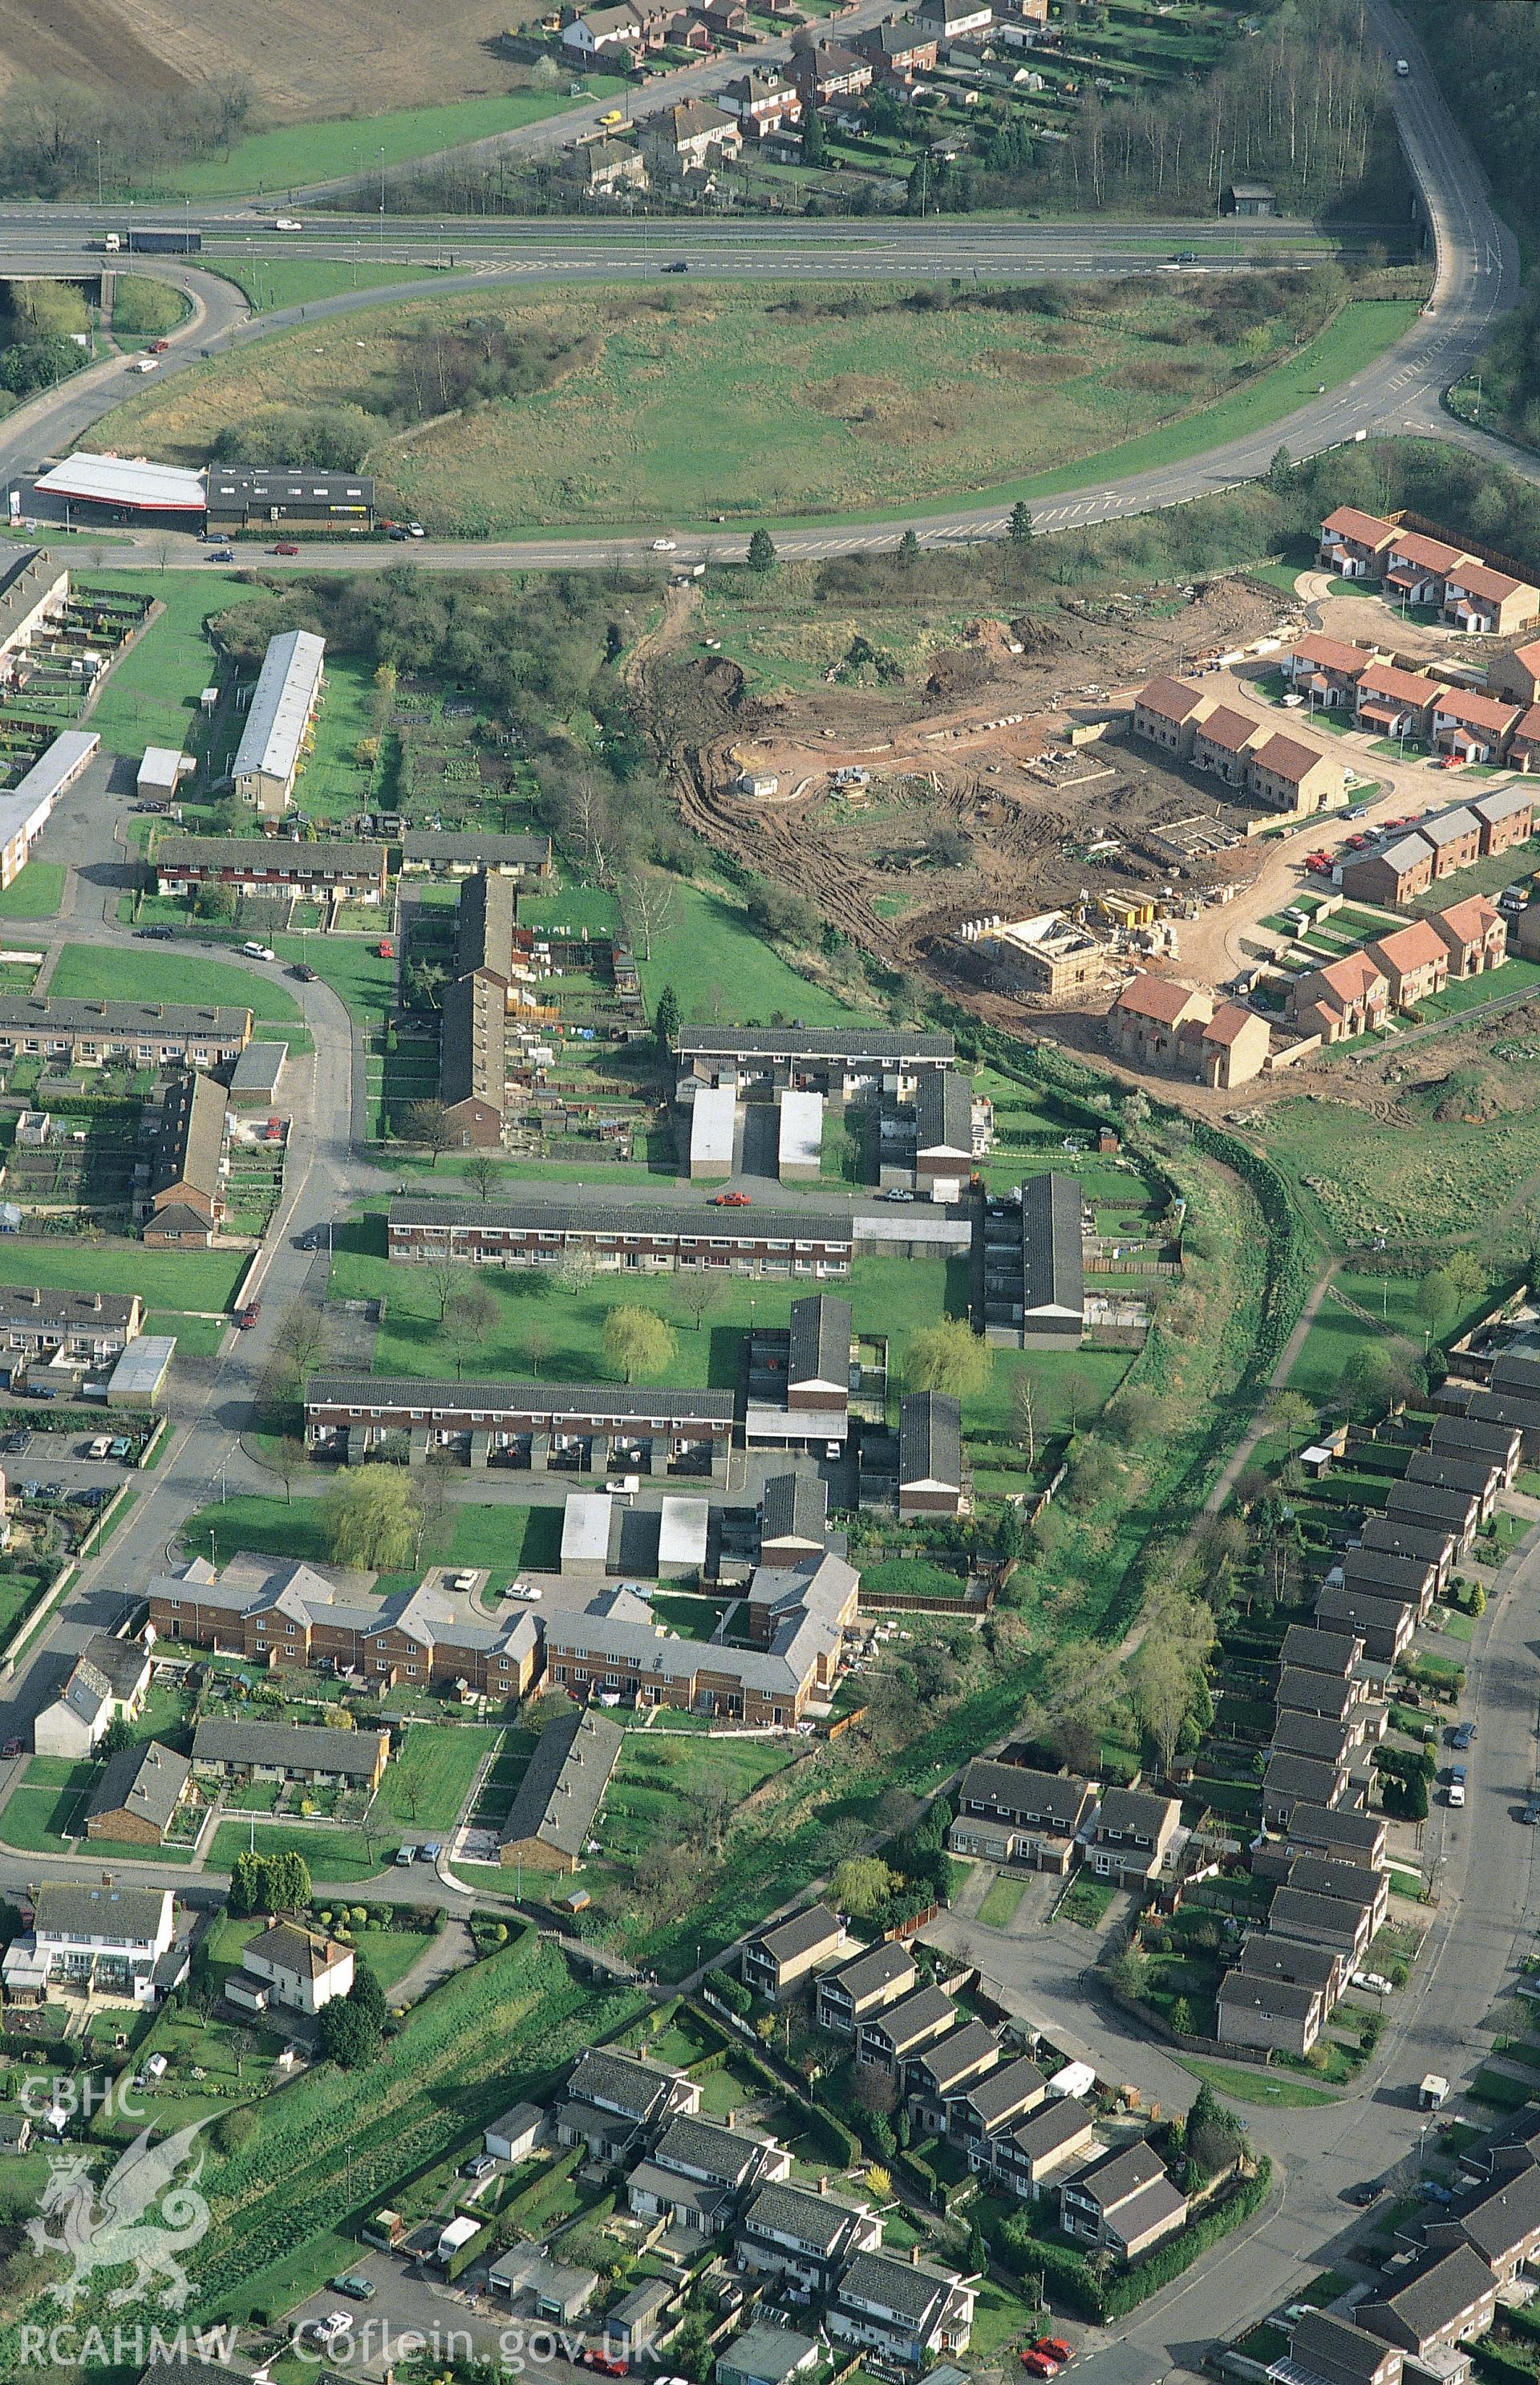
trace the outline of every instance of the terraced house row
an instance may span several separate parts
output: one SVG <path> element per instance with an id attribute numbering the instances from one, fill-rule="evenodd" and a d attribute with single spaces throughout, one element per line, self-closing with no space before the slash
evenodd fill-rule
<path id="1" fill-rule="evenodd" d="M 1414 742 L 1467 763 L 1507 764 L 1526 773 L 1540 765 L 1540 708 L 1489 687 L 1485 692 L 1396 664 L 1380 650 L 1313 634 L 1299 641 L 1281 666 L 1292 691 L 1325 711 L 1350 713 L 1354 726 L 1385 738 Z M 1479 851 L 1500 851 L 1530 833 L 1493 822 Z"/>
<path id="2" fill-rule="evenodd" d="M 1318 1034 L 1327 1045 L 1381 1028 L 1392 1014 L 1410 1012 L 1429 997 L 1442 993 L 1451 979 L 1461 980 L 1500 968 L 1507 956 L 1507 922 L 1496 906 L 1483 895 L 1472 895 L 1441 911 L 1391 929 L 1356 950 L 1292 980 L 1285 1002 L 1289 1019 L 1305 1034 Z"/>
<path id="3" fill-rule="evenodd" d="M 1540 590 L 1474 555 L 1433 536 L 1348 506 L 1336 509 L 1323 521 L 1318 544 L 1321 566 L 1340 577 L 1379 584 L 1388 598 L 1434 609 L 1449 626 L 1470 634 L 1506 634 L 1522 630 L 1540 618 Z"/>
<path id="4" fill-rule="evenodd" d="M 1348 798 L 1348 776 L 1342 762 L 1289 731 L 1255 722 L 1236 708 L 1204 693 L 1197 684 L 1162 675 L 1148 682 L 1135 697 L 1132 717 L 1133 733 L 1273 811 L 1293 817 L 1307 817 L 1344 806 Z"/>

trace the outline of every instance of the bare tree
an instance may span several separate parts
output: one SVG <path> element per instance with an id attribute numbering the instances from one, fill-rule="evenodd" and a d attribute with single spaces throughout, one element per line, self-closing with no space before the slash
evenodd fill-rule
<path id="1" fill-rule="evenodd" d="M 672 923 L 676 905 L 677 881 L 660 871 L 638 869 L 623 882 L 620 898 L 622 916 L 643 960 L 651 961 L 654 937 L 661 936 Z"/>
<path id="2" fill-rule="evenodd" d="M 719 1289 L 717 1280 L 702 1268 L 683 1272 L 678 1278 L 677 1295 L 680 1304 L 691 1317 L 697 1331 L 702 1329 L 705 1317 L 715 1303 Z"/>
<path id="3" fill-rule="evenodd" d="M 279 1337 L 279 1348 L 284 1358 L 302 1380 L 320 1362 L 328 1346 L 329 1336 L 324 1309 L 319 1303 L 304 1298 L 285 1317 Z"/>
<path id="4" fill-rule="evenodd" d="M 439 1305 L 439 1322 L 445 1322 L 452 1303 L 466 1279 L 466 1269 L 448 1255 L 438 1255 L 426 1261 L 423 1272 Z"/>
<path id="5" fill-rule="evenodd" d="M 540 1363 L 550 1351 L 552 1338 L 550 1331 L 540 1320 L 533 1319 L 525 1329 L 524 1340 L 533 1377 L 538 1380 Z"/>
<path id="6" fill-rule="evenodd" d="M 498 1182 L 499 1173 L 497 1164 L 490 1153 L 478 1151 L 468 1159 L 463 1172 L 467 1181 L 472 1184 L 483 1203 L 489 1200 Z"/>
<path id="7" fill-rule="evenodd" d="M 473 1276 L 456 1287 L 447 1303 L 443 1319 L 455 1357 L 457 1378 L 463 1376 L 465 1358 L 490 1336 L 498 1320 L 498 1305 L 489 1286 Z"/>
<path id="8" fill-rule="evenodd" d="M 455 1147 L 457 1137 L 442 1103 L 436 1100 L 429 1099 L 412 1103 L 406 1111 L 404 1121 L 406 1139 L 418 1143 L 428 1150 L 434 1169 L 439 1156 Z"/>
<path id="9" fill-rule="evenodd" d="M 1029 1468 L 1036 1466 L 1037 1442 L 1034 1387 L 1030 1376 L 1025 1370 L 1016 1376 L 1012 1391 L 1012 1413 L 1016 1437 L 1026 1456 Z"/>

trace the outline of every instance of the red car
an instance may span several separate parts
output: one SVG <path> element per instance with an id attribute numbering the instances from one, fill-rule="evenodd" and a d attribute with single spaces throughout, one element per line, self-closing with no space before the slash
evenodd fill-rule
<path id="1" fill-rule="evenodd" d="M 1454 753 L 1450 753 L 1441 756 L 1438 767 L 1447 770 L 1457 769 L 1464 766 L 1464 756 Z"/>
<path id="2" fill-rule="evenodd" d="M 606 2352 L 599 2347 L 588 2347 L 579 2354 L 580 2364 L 603 2376 L 614 2378 L 625 2378 L 627 2373 L 627 2364 L 624 2359 Z"/>
<path id="3" fill-rule="evenodd" d="M 1053 2337 L 1043 2337 L 1033 2345 L 1032 2349 L 1062 2364 L 1073 2358 L 1073 2348 L 1065 2340 Z"/>
<path id="4" fill-rule="evenodd" d="M 6 1742 L 0 1751 L 0 1758 L 9 1760 L 19 1756 L 23 1753 L 23 1742 L 19 1738 L 11 1738 Z"/>
<path id="5" fill-rule="evenodd" d="M 155 355 L 160 355 L 169 352 L 170 341 L 163 337 L 152 340 L 148 343 L 148 353 Z"/>
<path id="6" fill-rule="evenodd" d="M 297 556 L 300 551 L 298 544 L 293 543 L 279 543 L 273 547 L 274 554 L 280 556 Z"/>
<path id="7" fill-rule="evenodd" d="M 1032 2347 L 1021 2354 L 1021 2366 L 1029 2376 L 1041 2379 L 1053 2379 L 1057 2375 L 1060 2364 L 1048 2355 Z"/>
<path id="8" fill-rule="evenodd" d="M 1366 848 L 1370 841 L 1369 837 L 1359 831 L 1346 840 L 1349 850 L 1359 851 Z"/>
<path id="9" fill-rule="evenodd" d="M 382 959 L 393 959 L 394 955 L 393 941 L 389 938 L 381 938 L 377 944 L 377 955 Z"/>
<path id="10" fill-rule="evenodd" d="M 729 1191 L 712 1196 L 711 1205 L 736 1208 L 746 1207 L 751 1205 L 751 1196 L 741 1191 Z"/>
<path id="11" fill-rule="evenodd" d="M 239 1327 L 244 1330 L 254 1327 L 259 1319 L 261 1313 L 261 1302 L 253 1302 L 245 1306 L 238 1313 L 237 1321 Z"/>

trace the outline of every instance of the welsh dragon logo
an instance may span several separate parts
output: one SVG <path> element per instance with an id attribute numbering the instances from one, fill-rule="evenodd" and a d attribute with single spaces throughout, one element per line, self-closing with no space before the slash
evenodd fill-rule
<path id="1" fill-rule="evenodd" d="M 67 2254 L 72 2265 L 69 2274 L 49 2288 L 56 2301 L 70 2311 L 86 2293 L 95 2274 L 132 2265 L 134 2277 L 106 2298 L 112 2310 L 145 2297 L 156 2281 L 163 2281 L 156 2299 L 162 2307 L 180 2313 L 194 2291 L 180 2257 L 201 2242 L 210 2225 L 210 2208 L 197 2187 L 205 2158 L 200 2147 L 192 2175 L 178 2184 L 178 2173 L 193 2154 L 193 2141 L 205 2122 L 200 2119 L 152 2146 L 148 2126 L 128 2146 L 99 2187 L 93 2186 L 85 2156 L 70 2154 L 51 2157 L 49 2180 L 43 2193 L 41 2216 L 28 2220 L 27 2232 L 35 2252 Z"/>

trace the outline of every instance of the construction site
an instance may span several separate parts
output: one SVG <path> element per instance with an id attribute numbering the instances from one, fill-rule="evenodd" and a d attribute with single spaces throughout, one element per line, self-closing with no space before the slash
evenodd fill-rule
<path id="1" fill-rule="evenodd" d="M 1153 671 L 1222 665 L 1270 647 L 1299 628 L 1277 591 L 1236 576 L 1173 593 L 1158 618 L 1128 598 L 1086 606 L 1072 599 L 1027 618 L 973 620 L 960 642 L 928 656 L 924 679 L 874 688 L 833 684 L 774 694 L 751 693 L 739 666 L 692 643 L 691 591 L 674 591 L 669 618 L 637 672 L 639 696 L 670 753 L 687 819 L 746 866 L 806 895 L 837 926 L 887 960 L 1007 997 L 1001 1018 L 1090 1001 L 1098 1010 L 1134 967 L 1183 957 L 1183 925 L 1223 905 L 1257 872 L 1256 808 L 1127 739 L 1130 692 Z"/>

